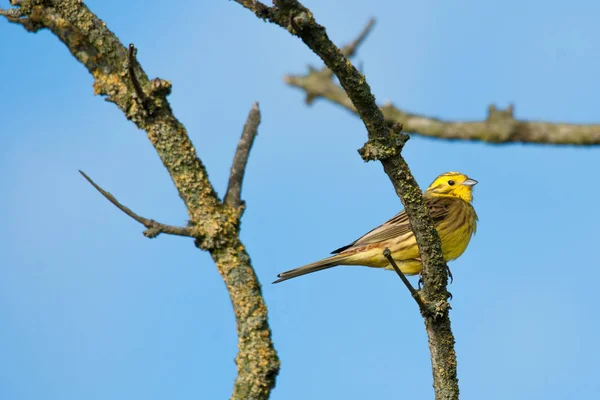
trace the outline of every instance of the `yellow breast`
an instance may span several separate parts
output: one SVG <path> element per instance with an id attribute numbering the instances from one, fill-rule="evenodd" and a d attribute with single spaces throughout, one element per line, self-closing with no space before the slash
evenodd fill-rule
<path id="1" fill-rule="evenodd" d="M 460 201 L 452 205 L 452 207 L 447 218 L 440 222 L 436 227 L 442 243 L 442 251 L 446 261 L 451 261 L 461 256 L 466 249 L 472 236 L 476 230 L 477 216 L 472 206 L 468 203 Z"/>

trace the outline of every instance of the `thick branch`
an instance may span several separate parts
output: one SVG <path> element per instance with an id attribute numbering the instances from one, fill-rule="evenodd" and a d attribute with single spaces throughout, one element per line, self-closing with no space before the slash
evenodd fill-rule
<path id="1" fill-rule="evenodd" d="M 160 234 L 163 233 L 180 236 L 195 237 L 193 230 L 187 227 L 180 227 L 163 224 L 140 216 L 127 207 L 121 204 L 112 194 L 104 190 L 98 185 L 86 174 L 80 170 L 80 174 L 98 191 L 108 200 L 127 215 L 138 222 L 145 226 L 147 229 L 143 234 L 147 237 L 154 238 Z"/>
<path id="2" fill-rule="evenodd" d="M 410 113 L 396 107 L 390 103 L 379 106 L 387 124 L 402 123 L 405 131 L 429 137 L 455 140 L 482 141 L 492 143 L 530 143 L 564 145 L 600 145 L 600 124 L 574 124 L 519 120 L 514 118 L 514 110 L 511 105 L 505 110 L 500 110 L 493 106 L 488 107 L 488 117 L 482 121 L 445 121 L 432 117 Z M 332 71 L 326 67 L 320 70 L 311 67 L 306 75 L 288 75 L 284 77 L 285 82 L 291 86 L 299 88 L 306 93 L 306 104 L 312 104 L 316 98 L 324 98 L 356 114 L 358 113 L 352 102 L 344 90 L 332 80 Z M 365 36 L 363 30 L 356 40 L 346 47 L 351 47 Z M 372 27 L 372 21 L 368 21 L 367 28 Z"/>
<path id="3" fill-rule="evenodd" d="M 237 148 L 231 168 L 228 186 L 226 194 L 224 198 L 224 203 L 236 208 L 242 206 L 241 194 L 243 179 L 245 175 L 245 170 L 252 145 L 257 134 L 257 130 L 261 120 L 261 117 L 258 103 L 255 102 L 249 114 L 240 139 Z"/>
<path id="4" fill-rule="evenodd" d="M 456 358 L 454 350 L 454 339 L 450 327 L 446 265 L 441 252 L 441 242 L 423 202 L 422 193 L 400 153 L 407 138 L 397 131 L 389 128 L 364 77 L 329 39 L 324 28 L 315 21 L 312 12 L 295 0 L 278 0 L 275 7 L 268 7 L 258 1 L 250 0 L 235 0 L 240 4 L 254 12 L 258 17 L 279 25 L 298 37 L 324 61 L 325 65 L 334 72 L 367 129 L 369 140 L 359 152 L 364 160 L 380 160 L 396 191 L 405 207 L 418 245 L 423 266 L 422 275 L 424 284 L 423 293 L 424 302 L 434 305 L 435 315 L 425 319 L 431 355 L 436 399 L 458 399 L 458 381 L 456 373 Z"/>
<path id="5" fill-rule="evenodd" d="M 169 81 L 158 79 L 149 80 L 139 63 L 132 61 L 129 51 L 96 15 L 91 12 L 80 0 L 12 0 L 20 6 L 17 16 L 2 12 L 10 21 L 19 23 L 31 31 L 48 28 L 65 44 L 73 56 L 83 64 L 94 77 L 94 91 L 116 105 L 132 121 L 141 129 L 146 131 L 186 206 L 199 248 L 209 251 L 225 283 L 231 299 L 236 318 L 239 350 L 236 360 L 238 372 L 231 399 L 267 399 L 275 383 L 275 378 L 279 370 L 279 360 L 273 346 L 265 302 L 262 296 L 260 283 L 251 265 L 249 256 L 239 237 L 239 211 L 228 205 L 222 204 L 208 178 L 204 165 L 198 157 L 184 126 L 174 116 L 167 99 L 171 86 Z M 137 100 L 141 92 L 146 100 L 142 103 Z"/>

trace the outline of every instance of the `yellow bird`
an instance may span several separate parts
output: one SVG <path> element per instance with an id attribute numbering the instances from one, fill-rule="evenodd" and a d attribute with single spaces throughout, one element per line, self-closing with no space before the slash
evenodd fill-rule
<path id="1" fill-rule="evenodd" d="M 393 269 L 382 253 L 387 246 L 402 272 L 407 275 L 417 275 L 422 267 L 417 244 L 405 210 L 353 242 L 332 252 L 333 256 L 279 274 L 276 283 L 307 274 L 340 265 L 360 265 L 378 268 Z M 443 255 L 446 261 L 455 260 L 463 254 L 476 230 L 477 215 L 471 203 L 473 199 L 472 190 L 477 181 L 459 172 L 446 172 L 436 178 L 423 195 L 425 202 L 441 240 Z"/>

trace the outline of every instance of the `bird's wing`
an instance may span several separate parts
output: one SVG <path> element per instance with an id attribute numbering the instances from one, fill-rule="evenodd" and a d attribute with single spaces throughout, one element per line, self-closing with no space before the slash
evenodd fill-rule
<path id="1" fill-rule="evenodd" d="M 333 251 L 332 254 L 337 254 L 352 247 L 356 247 L 384 241 L 392 238 L 401 236 L 409 233 L 412 234 L 411 225 L 405 210 L 403 210 L 392 218 L 367 233 L 355 241 L 347 245 Z M 445 197 L 433 197 L 425 199 L 426 204 L 435 225 L 446 217 L 448 213 L 452 199 Z"/>

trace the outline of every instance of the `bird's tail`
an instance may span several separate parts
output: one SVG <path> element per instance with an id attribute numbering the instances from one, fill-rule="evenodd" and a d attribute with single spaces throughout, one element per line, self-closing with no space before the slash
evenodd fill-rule
<path id="1" fill-rule="evenodd" d="M 341 264 L 346 257 L 341 255 L 336 255 L 329 257 L 309 264 L 281 273 L 277 275 L 279 279 L 278 279 L 272 283 L 277 283 L 293 278 L 307 274 L 319 271 L 333 267 Z"/>

